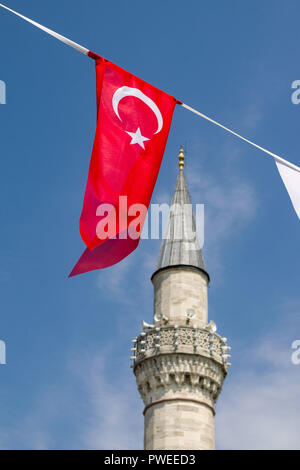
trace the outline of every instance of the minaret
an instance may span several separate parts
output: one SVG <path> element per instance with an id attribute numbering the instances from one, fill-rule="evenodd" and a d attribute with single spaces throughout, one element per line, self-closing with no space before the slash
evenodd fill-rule
<path id="1" fill-rule="evenodd" d="M 184 155 L 181 147 L 179 157 L 179 172 L 168 223 L 167 236 L 162 243 L 159 255 L 157 268 L 151 278 L 154 288 L 154 314 L 153 325 L 143 322 L 143 331 L 133 342 L 133 368 L 136 378 L 138 389 L 145 405 L 144 413 L 144 449 L 149 450 L 203 450 L 214 449 L 214 406 L 221 389 L 229 364 L 226 360 L 231 356 L 226 352 L 231 348 L 225 344 L 227 340 L 216 333 L 216 326 L 214 322 L 208 323 L 207 289 L 210 279 L 205 267 L 197 236 L 191 237 L 191 226 L 195 232 L 195 222 L 191 210 L 190 198 L 184 174 Z"/>

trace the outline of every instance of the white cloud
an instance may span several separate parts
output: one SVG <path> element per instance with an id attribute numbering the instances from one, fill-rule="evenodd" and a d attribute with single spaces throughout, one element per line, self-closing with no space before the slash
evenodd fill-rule
<path id="1" fill-rule="evenodd" d="M 249 347 L 242 341 L 238 350 L 233 352 L 232 367 L 227 378 L 217 407 L 216 424 L 216 447 L 220 449 L 300 449 L 299 427 L 300 423 L 300 403 L 298 398 L 300 386 L 300 366 L 296 366 L 291 363 L 291 344 L 294 339 L 300 339 L 300 324 L 298 313 L 300 305 L 296 302 L 282 306 L 282 318 L 285 318 L 285 329 L 279 324 Z M 142 448 L 143 430 L 142 402 L 137 392 L 134 378 L 124 359 L 119 360 L 115 358 L 112 364 L 109 359 L 111 347 L 99 352 L 84 362 L 78 369 L 78 361 L 73 365 L 83 386 L 86 414 L 83 421 L 81 440 L 83 448 L 120 449 Z M 114 363 L 118 364 L 117 369 L 110 370 Z"/>
<path id="2" fill-rule="evenodd" d="M 263 115 L 261 109 L 261 105 L 255 104 L 256 103 L 251 103 L 246 110 L 242 113 L 243 118 L 242 116 L 241 127 L 243 128 L 247 128 L 251 130 L 255 129 L 259 123 L 262 119 Z"/>
<path id="3" fill-rule="evenodd" d="M 126 281 L 134 260 L 134 253 L 123 260 L 119 263 L 109 268 L 99 271 L 97 278 L 97 287 L 105 294 L 109 296 L 113 296 L 114 299 L 118 299 L 121 303 L 131 306 L 133 298 L 128 294 L 128 285 Z"/>
<path id="4" fill-rule="evenodd" d="M 133 373 L 129 366 L 130 342 L 128 342 L 128 354 L 120 356 L 116 355 L 114 343 L 107 344 L 103 350 L 84 353 L 65 363 L 65 374 L 66 380 L 62 383 L 50 384 L 39 392 L 38 398 L 31 403 L 31 407 L 23 417 L 16 416 L 16 421 L 6 428 L 0 428 L 0 449 L 31 449 L 35 450 L 54 449 L 143 449 L 143 403 L 138 394 Z M 62 433 L 61 429 L 69 429 L 71 431 Z"/>
<path id="5" fill-rule="evenodd" d="M 98 353 L 93 357 L 88 359 L 88 367 L 82 363 L 79 371 L 76 363 L 76 372 L 84 390 L 86 416 L 84 416 L 80 438 L 82 448 L 89 449 L 138 449 L 143 447 L 143 429 L 142 402 L 137 391 L 133 374 L 129 366 L 129 359 L 120 361 L 118 369 L 109 372 L 111 364 L 107 351 Z M 112 376 L 110 382 L 108 375 Z"/>
<path id="6" fill-rule="evenodd" d="M 61 406 L 59 395 L 55 401 L 56 394 L 50 385 L 48 389 L 44 389 L 31 410 L 22 417 L 15 415 L 16 422 L 14 422 L 8 427 L 0 428 L 0 450 L 20 450 L 24 449 L 45 450 L 51 448 L 52 443 L 55 436 L 51 435 L 51 424 L 57 420 Z M 15 418 L 12 415 L 12 420 Z"/>
<path id="7" fill-rule="evenodd" d="M 253 219 L 256 212 L 257 204 L 257 197 L 253 186 L 236 172 L 231 171 L 229 175 L 226 171 L 217 172 L 213 174 L 206 170 L 206 172 L 198 162 L 193 167 L 193 172 L 188 172 L 187 176 L 193 203 L 205 203 L 205 235 L 204 250 L 208 263 L 209 270 L 214 272 L 214 279 L 220 279 L 223 266 L 222 254 L 225 244 L 228 240 L 232 240 L 245 229 L 248 223 Z"/>
<path id="8" fill-rule="evenodd" d="M 160 243 L 160 241 L 146 239 L 148 240 L 141 240 L 138 248 L 130 255 L 120 263 L 110 268 L 98 271 L 96 285 L 99 292 L 113 303 L 119 304 L 121 307 L 126 309 L 125 314 L 118 317 L 118 323 L 117 327 L 120 331 L 120 334 L 132 334 L 132 325 L 136 330 L 143 319 L 151 323 L 153 316 L 153 288 L 150 278 L 156 268 L 156 265 Z"/>
<path id="9" fill-rule="evenodd" d="M 300 449 L 300 439 L 299 435 L 300 423 L 300 403 L 299 399 L 300 379 L 300 366 L 293 365 L 291 361 L 291 344 L 294 339 L 300 339 L 300 322 L 296 315 L 289 315 L 283 307 L 284 328 L 277 327 L 265 337 L 261 339 L 250 348 L 246 348 L 244 343 L 242 347 L 244 351 L 238 362 L 237 372 L 233 370 L 235 361 L 233 358 L 233 367 L 227 379 L 217 407 L 216 424 L 216 432 L 217 448 L 225 449 Z M 299 312 L 299 304 L 296 311 Z"/>
<path id="10" fill-rule="evenodd" d="M 32 449 L 68 448 L 79 449 L 138 449 L 143 447 L 143 404 L 136 388 L 135 380 L 126 355 L 115 353 L 115 344 L 109 343 L 102 349 L 81 354 L 65 365 L 66 383 L 48 385 L 46 389 L 40 393 L 38 401 L 32 404 L 28 414 L 8 429 L 0 429 L 0 448 L 5 449 L 27 448 Z M 300 425 L 300 404 L 299 400 L 300 378 L 300 366 L 293 365 L 291 361 L 291 342 L 300 338 L 299 302 L 288 304 L 282 307 L 285 329 L 278 325 L 250 346 L 241 341 L 240 346 L 236 346 L 232 353 L 232 367 L 226 380 L 217 406 L 216 423 L 216 449 L 300 449 L 299 429 Z M 60 435 L 59 428 L 67 425 L 72 432 Z"/>

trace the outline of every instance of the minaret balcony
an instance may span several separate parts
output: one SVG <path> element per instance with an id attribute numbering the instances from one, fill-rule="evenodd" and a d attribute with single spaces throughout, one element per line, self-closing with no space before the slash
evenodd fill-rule
<path id="1" fill-rule="evenodd" d="M 227 352 L 230 348 L 226 343 L 226 338 L 222 338 L 219 334 L 210 331 L 204 328 L 194 328 L 191 326 L 178 326 L 170 326 L 151 328 L 141 333 L 134 341 L 134 346 L 133 367 L 135 368 L 140 362 L 152 357 L 165 354 L 176 353 L 191 354 L 200 355 L 214 360 L 219 365 L 223 365 L 225 375 L 230 364 L 226 361 L 230 356 Z"/>

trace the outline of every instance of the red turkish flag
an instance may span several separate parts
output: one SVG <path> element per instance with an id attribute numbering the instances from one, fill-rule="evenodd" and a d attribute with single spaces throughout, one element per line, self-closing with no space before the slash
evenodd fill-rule
<path id="1" fill-rule="evenodd" d="M 110 266 L 122 260 L 138 246 L 144 220 L 151 198 L 160 167 L 171 124 L 174 108 L 178 102 L 175 98 L 156 88 L 105 59 L 96 57 L 97 98 L 97 125 L 80 222 L 80 234 L 87 248 L 71 273 L 72 276 L 85 272 Z M 136 204 L 142 204 L 146 211 L 138 211 Z M 137 229 L 133 235 L 132 226 Z M 139 224 L 134 223 L 139 217 Z"/>

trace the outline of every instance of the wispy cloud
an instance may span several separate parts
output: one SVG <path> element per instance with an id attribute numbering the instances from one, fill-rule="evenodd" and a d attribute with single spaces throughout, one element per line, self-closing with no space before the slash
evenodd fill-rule
<path id="1" fill-rule="evenodd" d="M 56 423 L 63 408 L 62 401 L 67 399 L 66 394 L 56 396 L 57 387 L 51 385 L 47 388 L 43 389 L 33 406 L 24 417 L 17 416 L 17 422 L 13 423 L 10 427 L 0 428 L 0 449 L 5 450 L 19 450 L 26 449 L 45 450 L 50 448 L 55 441 L 55 437 L 51 431 L 53 423 Z"/>
<path id="2" fill-rule="evenodd" d="M 76 372 L 83 388 L 86 401 L 86 414 L 83 420 L 82 431 L 80 437 L 83 448 L 92 449 L 135 449 L 142 448 L 143 444 L 143 430 L 142 401 L 138 395 L 133 375 L 129 368 L 129 364 L 123 360 L 119 361 L 124 367 L 109 373 L 108 366 L 110 362 L 106 352 L 100 352 L 88 359 L 89 366 L 86 368 L 86 362 L 81 364 L 78 369 L 78 362 L 76 365 Z M 112 375 L 111 381 L 107 378 Z"/>
<path id="3" fill-rule="evenodd" d="M 263 117 L 263 114 L 261 108 L 261 104 L 259 105 L 256 103 L 251 103 L 242 114 L 241 127 L 244 128 L 251 130 L 255 129 L 261 121 Z"/>
<path id="4" fill-rule="evenodd" d="M 80 354 L 65 362 L 65 383 L 48 385 L 39 395 L 38 401 L 23 419 L 18 418 L 18 424 L 13 428 L 0 431 L 0 448 L 5 449 L 49 449 L 62 448 L 85 449 L 138 449 L 143 447 L 143 405 L 137 391 L 134 376 L 128 366 L 128 359 L 123 354 L 116 354 L 114 345 L 111 341 L 101 351 L 96 349 Z M 285 328 L 278 324 L 265 335 L 246 347 L 244 343 L 232 353 L 232 366 L 217 405 L 216 426 L 216 448 L 221 449 L 300 449 L 299 429 L 300 425 L 300 405 L 299 401 L 300 375 L 300 367 L 291 363 L 291 344 L 293 340 L 300 339 L 299 302 L 289 302 L 282 307 L 282 318 L 285 318 Z M 62 442 L 58 429 L 67 425 L 70 429 L 68 437 Z"/>
<path id="5" fill-rule="evenodd" d="M 142 401 L 138 394 L 133 373 L 129 366 L 129 354 L 116 356 L 115 345 L 111 341 L 102 350 L 85 352 L 65 362 L 65 380 L 56 384 L 50 384 L 45 388 L 41 389 L 38 398 L 32 402 L 32 406 L 23 417 L 17 416 L 17 423 L 6 429 L 0 428 L 0 449 L 32 449 L 36 450 L 57 449 L 138 449 L 143 447 L 143 418 L 142 414 L 143 406 Z M 62 429 L 68 429 L 63 438 L 60 433 Z"/>
<path id="6" fill-rule="evenodd" d="M 282 307 L 282 318 L 285 318 L 285 327 L 278 326 L 243 352 L 237 360 L 237 371 L 232 368 L 223 391 L 217 408 L 216 427 L 217 447 L 221 449 L 300 449 L 299 429 L 300 425 L 300 403 L 298 398 L 300 386 L 300 366 L 293 365 L 291 361 L 291 344 L 293 340 L 300 338 L 300 322 L 298 316 L 299 302 L 296 311 L 289 311 L 290 305 Z"/>
<path id="7" fill-rule="evenodd" d="M 153 296 L 153 289 L 150 278 L 155 269 L 159 249 L 160 241 L 147 239 L 141 240 L 140 245 L 135 251 L 120 263 L 110 268 L 99 271 L 97 278 L 96 285 L 98 291 L 108 299 L 126 309 L 126 322 L 123 317 L 119 317 L 119 325 L 124 333 L 125 330 L 129 331 L 131 321 L 131 331 L 134 320 L 138 326 L 142 319 L 152 322 L 153 310 L 152 312 Z M 143 313 L 143 318 L 141 316 L 141 310 Z"/>
<path id="8" fill-rule="evenodd" d="M 205 170 L 198 161 L 193 167 L 193 172 L 188 172 L 188 179 L 190 190 L 194 203 L 205 203 L 205 237 L 204 250 L 207 254 L 207 258 L 210 270 L 214 272 L 214 278 L 217 279 L 223 268 L 222 252 L 227 242 L 243 232 L 248 223 L 252 220 L 256 212 L 257 204 L 257 197 L 254 188 L 244 177 L 233 171 L 229 174 L 225 171 L 221 171 L 213 173 L 209 170 Z M 200 179 L 198 175 L 202 175 Z"/>
<path id="9" fill-rule="evenodd" d="M 119 263 L 105 270 L 100 270 L 97 279 L 97 287 L 104 293 L 108 294 L 109 296 L 119 300 L 122 303 L 130 306 L 133 300 L 132 296 L 128 295 L 128 284 L 126 280 L 131 269 L 133 264 L 134 254 L 126 258 Z"/>

